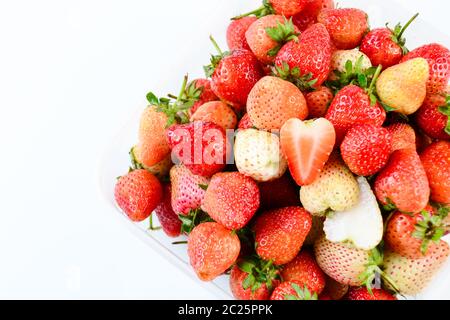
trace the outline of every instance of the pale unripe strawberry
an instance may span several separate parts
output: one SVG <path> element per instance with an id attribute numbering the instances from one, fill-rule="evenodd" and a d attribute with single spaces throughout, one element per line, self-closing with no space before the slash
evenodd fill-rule
<path id="1" fill-rule="evenodd" d="M 310 185 L 302 187 L 300 193 L 300 199 L 305 209 L 315 215 L 320 215 L 330 209 L 334 211 L 344 211 L 353 208 L 359 201 L 360 190 L 357 181 L 353 175 L 340 159 L 337 155 L 333 154 L 316 180 Z"/>
<path id="2" fill-rule="evenodd" d="M 232 108 L 225 103 L 221 101 L 211 101 L 213 102 L 208 102 L 200 106 L 192 116 L 191 115 L 190 121 L 192 122 L 196 121 L 211 122 L 217 124 L 225 130 L 230 129 L 235 129 L 238 122 L 237 117 L 235 113 Z"/>
<path id="3" fill-rule="evenodd" d="M 384 256 L 384 273 L 394 282 L 401 294 L 411 295 L 415 295 L 422 291 L 429 283 L 440 269 L 449 256 L 450 254 L 450 250 L 449 245 L 445 242 L 441 240 L 439 247 L 432 255 L 417 259 L 410 259 L 402 256 L 390 250 L 386 250 Z"/>
<path id="4" fill-rule="evenodd" d="M 360 69 L 360 71 L 364 71 L 372 67 L 372 64 L 370 60 L 365 54 L 361 52 L 357 49 L 351 50 L 338 50 L 333 53 L 331 63 L 331 69 L 332 71 L 345 72 L 346 70 L 346 65 L 350 60 L 353 67 L 358 66 Z M 331 72 L 329 78 L 331 80 L 336 80 L 336 75 L 332 72 Z"/>
<path id="5" fill-rule="evenodd" d="M 254 129 L 248 129 L 237 132 L 234 151 L 236 164 L 239 171 L 243 174 L 251 177 L 258 182 L 270 181 L 281 177 L 286 172 L 287 166 L 287 162 L 281 152 L 280 141 L 277 135 L 267 132 Z"/>
<path id="6" fill-rule="evenodd" d="M 172 159 L 170 154 L 164 159 L 161 161 L 152 166 L 148 167 L 138 161 L 135 153 L 136 147 L 133 147 L 130 152 L 130 157 L 132 161 L 132 164 L 133 168 L 138 169 L 144 169 L 148 171 L 160 179 L 165 177 L 169 174 L 170 170 L 174 164 L 173 165 Z"/>
<path id="7" fill-rule="evenodd" d="M 378 79 L 376 84 L 377 92 L 382 102 L 390 107 L 395 109 L 395 111 L 405 115 L 410 115 L 416 112 L 422 105 L 426 97 L 427 91 L 427 83 L 429 76 L 429 66 L 427 61 L 422 58 L 415 58 L 389 68 L 382 72 Z"/>

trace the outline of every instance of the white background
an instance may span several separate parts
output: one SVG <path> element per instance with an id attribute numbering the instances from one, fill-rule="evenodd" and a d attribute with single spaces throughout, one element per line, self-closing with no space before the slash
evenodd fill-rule
<path id="1" fill-rule="evenodd" d="M 154 1 L 70 0 L 12 1 L 0 0 L 0 7 L 0 257 L 0 298 L 106 298 L 203 299 L 213 298 L 198 282 L 192 280 L 161 258 L 120 224 L 99 194 L 97 170 L 102 151 L 129 116 L 144 103 L 145 94 L 151 89 L 160 94 L 177 91 L 183 74 L 189 72 L 196 76 L 201 75 L 201 65 L 207 62 L 210 49 L 207 36 L 212 32 L 225 47 L 224 35 L 228 17 L 238 13 L 237 6 L 245 1 L 248 8 L 255 7 L 260 1 L 247 0 L 175 0 Z M 413 11 L 420 11 L 423 18 L 443 31 L 448 30 L 448 0 L 400 0 Z M 349 1 L 340 0 L 341 7 Z"/>

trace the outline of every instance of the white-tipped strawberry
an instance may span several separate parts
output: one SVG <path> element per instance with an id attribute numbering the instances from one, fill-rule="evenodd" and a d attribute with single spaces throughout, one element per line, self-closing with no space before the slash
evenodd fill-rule
<path id="1" fill-rule="evenodd" d="M 277 135 L 267 132 L 254 129 L 248 129 L 237 132 L 234 150 L 236 165 L 240 173 L 250 177 L 259 182 L 269 181 L 280 178 L 285 172 L 287 168 L 287 162 L 281 153 L 280 141 Z"/>
<path id="2" fill-rule="evenodd" d="M 333 213 L 328 216 L 324 224 L 324 229 L 327 239 L 333 242 L 341 242 L 348 241 L 352 243 L 357 249 L 370 250 L 378 246 L 382 239 L 383 235 L 383 219 L 375 196 L 369 184 L 365 178 L 359 176 L 358 181 L 360 192 L 359 203 L 354 207 L 346 211 Z"/>

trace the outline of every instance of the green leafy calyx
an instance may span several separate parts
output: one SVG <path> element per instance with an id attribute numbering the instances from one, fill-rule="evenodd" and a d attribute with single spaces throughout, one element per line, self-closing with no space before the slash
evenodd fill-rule
<path id="1" fill-rule="evenodd" d="M 284 44 L 292 40 L 298 40 L 299 33 L 297 32 L 294 24 L 292 18 L 288 20 L 289 19 L 284 18 L 284 22 L 282 23 L 278 21 L 276 27 L 269 27 L 265 29 L 268 36 L 272 39 L 277 42 L 277 46 L 269 51 L 267 54 L 271 57 L 275 57 L 278 53 Z"/>
<path id="2" fill-rule="evenodd" d="M 283 62 L 283 64 L 281 67 L 275 66 L 273 71 L 273 75 L 290 82 L 297 86 L 300 90 L 304 92 L 313 90 L 316 83 L 317 83 L 317 79 L 313 79 L 313 75 L 310 73 L 302 76 L 300 69 L 298 67 L 290 68 L 286 62 Z"/>
<path id="3" fill-rule="evenodd" d="M 206 66 L 204 66 L 204 71 L 207 78 L 209 78 L 214 74 L 215 70 L 224 57 L 231 55 L 230 54 L 230 52 L 226 51 L 222 51 L 220 47 L 216 41 L 211 35 L 210 39 L 213 45 L 218 53 L 217 55 L 211 55 L 210 64 Z"/>
<path id="4" fill-rule="evenodd" d="M 424 256 L 427 252 L 430 241 L 438 244 L 443 236 L 445 235 L 445 227 L 443 224 L 443 220 L 448 216 L 449 210 L 447 207 L 441 207 L 438 211 L 436 215 L 431 214 L 426 210 L 421 211 L 421 220 L 415 224 L 415 229 L 412 234 L 414 238 L 422 240 L 421 251 Z"/>
<path id="5" fill-rule="evenodd" d="M 262 6 L 258 8 L 247 13 L 242 14 L 232 18 L 232 20 L 238 20 L 245 17 L 250 16 L 255 16 L 258 18 L 260 18 L 268 15 L 275 14 L 275 12 L 272 6 L 269 1 L 270 0 L 263 0 L 263 2 Z"/>
<path id="6" fill-rule="evenodd" d="M 189 215 L 183 215 L 181 214 L 178 216 L 182 223 L 181 230 L 182 233 L 189 235 L 195 227 L 202 223 L 209 222 L 213 222 L 214 220 L 205 212 L 200 209 L 194 209 L 196 210 L 192 210 L 187 214 Z"/>
<path id="7" fill-rule="evenodd" d="M 256 255 L 253 255 L 241 261 L 238 264 L 238 268 L 242 271 L 248 274 L 244 280 L 242 286 L 245 290 L 250 289 L 254 294 L 264 283 L 268 290 L 272 290 L 274 286 L 273 283 L 276 280 L 281 280 L 279 273 L 279 267 L 273 265 L 273 261 L 267 261 L 263 260 Z"/>
<path id="8" fill-rule="evenodd" d="M 406 40 L 403 36 L 404 33 L 407 29 L 414 21 L 419 15 L 419 13 L 416 13 L 403 27 L 400 22 L 396 25 L 394 29 L 389 28 L 388 24 L 386 24 L 386 26 L 392 33 L 392 40 L 399 45 L 402 49 L 404 55 L 408 53 L 409 51 L 406 46 Z"/>
<path id="9" fill-rule="evenodd" d="M 438 108 L 438 111 L 442 114 L 446 116 L 447 116 L 447 122 L 446 126 L 444 130 L 449 136 L 450 134 L 450 95 L 447 95 L 446 98 L 446 103 L 445 105 Z"/>
<path id="10" fill-rule="evenodd" d="M 289 300 L 318 300 L 318 296 L 317 293 L 311 293 L 307 287 L 301 288 L 298 284 L 294 283 L 291 284 L 291 285 L 295 292 L 295 295 L 285 295 L 284 299 Z"/>

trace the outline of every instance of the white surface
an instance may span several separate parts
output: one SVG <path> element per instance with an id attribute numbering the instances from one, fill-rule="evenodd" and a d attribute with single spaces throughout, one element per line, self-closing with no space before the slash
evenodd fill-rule
<path id="1" fill-rule="evenodd" d="M 104 298 L 203 299 L 214 298 L 208 291 L 158 255 L 130 233 L 117 219 L 112 218 L 110 207 L 102 200 L 97 187 L 97 165 L 103 148 L 143 101 L 147 91 L 153 89 L 160 93 L 177 92 L 183 74 L 201 75 L 201 66 L 208 61 L 207 37 L 212 32 L 225 48 L 224 35 L 228 16 L 238 13 L 236 9 L 243 0 L 137 1 L 70 1 L 23 1 L 0 0 L 0 143 L 1 149 L 0 174 L 0 298 Z M 448 30 L 449 23 L 446 17 L 450 4 L 445 0 L 400 0 L 413 11 L 420 11 L 423 18 L 443 30 Z M 402 13 L 388 12 L 402 19 L 406 18 Z M 258 4 L 257 0 L 248 2 L 249 9 Z M 341 6 L 357 1 L 340 0 Z"/>

